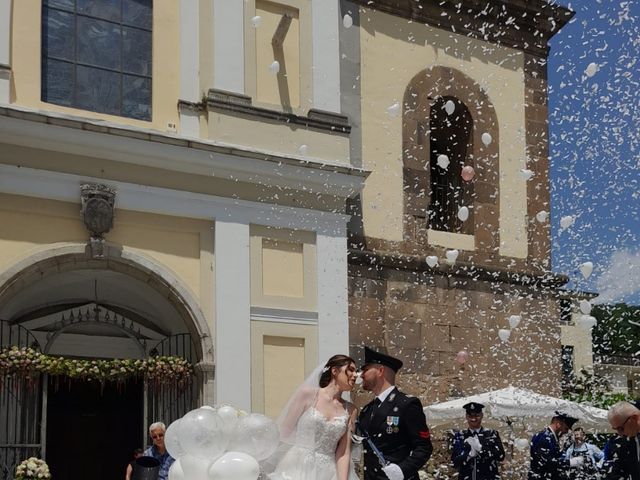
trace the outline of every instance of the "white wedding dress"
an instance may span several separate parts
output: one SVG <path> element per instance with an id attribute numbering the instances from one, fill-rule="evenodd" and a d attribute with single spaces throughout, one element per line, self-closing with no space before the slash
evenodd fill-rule
<path id="1" fill-rule="evenodd" d="M 308 408 L 300 415 L 296 429 L 295 441 L 277 465 L 275 471 L 267 476 L 271 480 L 337 480 L 336 461 L 336 451 L 338 443 L 346 431 L 349 417 L 347 411 L 342 415 L 329 420 L 313 406 Z M 349 480 L 358 480 L 352 464 L 349 473 Z"/>

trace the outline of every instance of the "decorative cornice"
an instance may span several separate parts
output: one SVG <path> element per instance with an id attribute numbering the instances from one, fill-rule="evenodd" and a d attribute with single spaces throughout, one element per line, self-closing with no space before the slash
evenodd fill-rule
<path id="1" fill-rule="evenodd" d="M 438 1 L 426 0 L 351 0 L 356 4 L 464 35 L 497 44 L 515 48 L 540 57 L 547 57 L 549 49 L 548 41 L 556 33 L 572 18 L 575 12 L 567 8 L 541 0 L 444 0 Z"/>
<path id="2" fill-rule="evenodd" d="M 552 272 L 536 273 L 509 270 L 497 267 L 480 266 L 459 261 L 452 265 L 444 264 L 439 264 L 433 268 L 428 265 L 424 256 L 410 255 L 391 252 L 376 252 L 368 250 L 349 249 L 348 258 L 350 264 L 374 267 L 392 268 L 398 270 L 426 272 L 431 272 L 435 275 L 458 277 L 484 281 L 505 283 L 529 287 L 544 288 L 555 290 L 568 282 L 568 276 L 557 274 Z"/>
<path id="3" fill-rule="evenodd" d="M 303 116 L 292 113 L 269 109 L 253 105 L 251 97 L 230 92 L 214 89 L 210 89 L 207 98 L 207 107 L 212 110 L 220 110 L 254 117 L 299 125 L 310 128 L 345 134 L 350 134 L 351 128 L 348 117 L 340 114 L 313 109 L 309 110 L 307 116 Z"/>

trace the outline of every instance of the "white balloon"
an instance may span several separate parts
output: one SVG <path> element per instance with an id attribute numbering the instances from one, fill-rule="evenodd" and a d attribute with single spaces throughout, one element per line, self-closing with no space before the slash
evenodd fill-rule
<path id="1" fill-rule="evenodd" d="M 572 216 L 568 215 L 569 216 L 563 216 L 560 221 L 560 225 L 563 230 L 568 228 L 574 224 L 576 219 Z"/>
<path id="2" fill-rule="evenodd" d="M 445 103 L 444 109 L 445 108 L 446 113 L 449 115 L 453 114 L 455 110 L 455 104 L 453 101 L 449 100 Z"/>
<path id="3" fill-rule="evenodd" d="M 209 405 L 204 405 L 198 408 L 205 409 L 212 411 L 214 411 L 215 413 L 216 409 L 215 408 Z"/>
<path id="4" fill-rule="evenodd" d="M 209 468 L 213 460 L 194 456 L 195 455 L 185 454 L 180 459 L 180 464 L 182 468 L 185 480 L 209 480 L 209 476 L 208 474 Z"/>
<path id="5" fill-rule="evenodd" d="M 238 413 L 237 409 L 232 406 L 228 405 L 224 405 L 219 407 L 217 411 L 218 416 L 222 419 L 223 425 L 223 429 L 225 436 L 226 434 L 229 442 L 234 434 L 238 421 Z"/>
<path id="6" fill-rule="evenodd" d="M 386 111 L 388 115 L 392 117 L 396 117 L 399 115 L 400 111 L 400 105 L 397 101 L 395 103 L 389 106 Z"/>
<path id="7" fill-rule="evenodd" d="M 519 438 L 515 440 L 514 445 L 517 449 L 521 451 L 525 450 L 528 446 L 529 444 L 529 440 L 525 438 Z"/>
<path id="8" fill-rule="evenodd" d="M 598 320 L 594 317 L 590 315 L 581 315 L 577 320 L 577 325 L 585 329 L 589 329 L 593 328 L 596 324 Z"/>
<path id="9" fill-rule="evenodd" d="M 437 158 L 437 165 L 446 170 L 450 163 L 448 156 L 444 154 L 440 154 Z"/>
<path id="10" fill-rule="evenodd" d="M 499 337 L 501 341 L 505 342 L 509 339 L 511 331 L 507 329 L 499 329 L 498 334 Z"/>
<path id="11" fill-rule="evenodd" d="M 308 152 L 308 146 L 305 144 L 301 144 L 298 149 L 298 153 L 302 155 L 306 155 Z"/>
<path id="12" fill-rule="evenodd" d="M 579 268 L 582 274 L 585 279 L 589 278 L 593 270 L 593 263 L 589 261 L 581 264 Z"/>
<path id="13" fill-rule="evenodd" d="M 436 256 L 427 256 L 426 258 L 426 262 L 429 267 L 434 268 L 438 263 L 438 257 Z"/>
<path id="14" fill-rule="evenodd" d="M 183 469 L 181 465 L 180 459 L 176 459 L 169 469 L 168 476 L 168 480 L 187 480 Z M 166 444 L 166 439 L 165 442 Z"/>
<path id="15" fill-rule="evenodd" d="M 230 451 L 226 453 L 213 463 L 209 469 L 208 474 L 210 480 L 257 480 L 259 473 L 259 465 L 255 458 L 243 452 Z"/>
<path id="16" fill-rule="evenodd" d="M 599 70 L 599 65 L 593 62 L 589 64 L 585 70 L 585 73 L 587 77 L 593 77 Z"/>
<path id="17" fill-rule="evenodd" d="M 165 433 L 164 440 L 166 449 L 173 458 L 177 459 L 185 453 L 184 450 L 180 444 L 179 437 L 179 424 L 181 420 L 179 419 L 170 424 Z"/>
<path id="18" fill-rule="evenodd" d="M 492 136 L 488 133 L 486 132 L 482 134 L 481 139 L 485 146 L 486 146 L 490 145 L 492 141 Z"/>
<path id="19" fill-rule="evenodd" d="M 273 61 L 269 67 L 269 70 L 274 74 L 278 74 L 280 70 L 280 65 L 278 61 L 276 60 L 274 61 Z"/>
<path id="20" fill-rule="evenodd" d="M 520 324 L 521 320 L 521 316 L 519 315 L 511 315 L 509 318 L 509 322 L 511 329 L 513 329 L 517 327 Z"/>
<path id="21" fill-rule="evenodd" d="M 526 169 L 522 169 L 520 172 L 520 176 L 526 181 L 527 181 L 533 177 L 534 173 L 532 170 Z"/>
<path id="22" fill-rule="evenodd" d="M 345 14 L 343 18 L 343 26 L 346 28 L 350 28 L 352 25 L 353 27 L 353 19 L 349 14 Z"/>
<path id="23" fill-rule="evenodd" d="M 258 27 L 259 27 L 262 21 L 262 20 L 261 16 L 254 16 L 251 20 L 253 27 L 257 28 Z"/>
<path id="24" fill-rule="evenodd" d="M 459 252 L 456 248 L 451 250 L 447 250 L 445 254 L 447 261 L 452 264 L 456 261 L 459 254 Z"/>
<path id="25" fill-rule="evenodd" d="M 457 216 L 463 222 L 467 220 L 469 216 L 469 211 L 468 207 L 464 206 L 463 206 L 459 208 Z"/>
<path id="26" fill-rule="evenodd" d="M 240 419 L 238 423 L 230 444 L 229 450 L 247 453 L 259 461 L 266 459 L 273 454 L 278 445 L 279 439 L 279 431 L 274 421 L 262 414 L 252 413 Z"/>
<path id="27" fill-rule="evenodd" d="M 178 434 L 179 442 L 185 453 L 210 460 L 216 458 L 224 452 L 227 446 L 229 440 L 223 433 L 223 422 L 216 412 L 209 409 L 199 408 L 188 413 L 182 418 L 179 425 Z"/>
<path id="28" fill-rule="evenodd" d="M 547 221 L 548 217 L 548 212 L 542 210 L 536 214 L 536 220 L 541 223 L 543 223 Z"/>
<path id="29" fill-rule="evenodd" d="M 591 312 L 592 307 L 591 303 L 587 300 L 580 300 L 579 305 L 580 311 L 585 315 L 589 315 Z"/>

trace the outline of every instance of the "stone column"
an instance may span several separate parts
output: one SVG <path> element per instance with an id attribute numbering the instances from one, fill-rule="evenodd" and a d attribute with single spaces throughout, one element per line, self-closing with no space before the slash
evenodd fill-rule
<path id="1" fill-rule="evenodd" d="M 181 0 L 179 5 L 180 11 L 180 100 L 179 104 L 180 126 L 179 130 L 181 135 L 197 138 L 199 134 L 199 111 L 194 105 L 200 101 L 201 94 L 199 78 L 200 74 L 199 61 L 200 50 L 199 33 L 199 0 Z"/>
<path id="2" fill-rule="evenodd" d="M 215 245 L 214 249 L 215 261 L 215 327 L 214 331 L 216 368 L 215 376 L 216 403 L 228 403 L 247 411 L 251 411 L 251 360 L 250 303 L 250 232 L 248 223 L 239 223 L 232 220 L 217 220 L 215 224 Z"/>

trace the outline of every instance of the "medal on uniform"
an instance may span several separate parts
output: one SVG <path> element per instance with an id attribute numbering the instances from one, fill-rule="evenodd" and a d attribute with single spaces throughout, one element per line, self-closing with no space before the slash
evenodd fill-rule
<path id="1" fill-rule="evenodd" d="M 399 417 L 397 416 L 388 416 L 386 422 L 388 426 L 386 430 L 388 434 L 394 433 L 398 433 L 399 429 L 398 427 L 399 423 Z"/>

